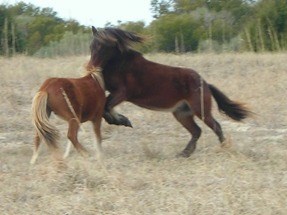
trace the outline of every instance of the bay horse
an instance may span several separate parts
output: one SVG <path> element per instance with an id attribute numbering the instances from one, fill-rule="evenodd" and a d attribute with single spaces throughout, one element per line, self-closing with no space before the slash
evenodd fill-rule
<path id="1" fill-rule="evenodd" d="M 107 122 L 116 124 L 131 125 L 128 118 L 115 112 L 113 108 L 122 102 L 127 101 L 144 108 L 154 110 L 171 112 L 179 123 L 191 133 L 191 139 L 185 148 L 179 155 L 184 157 L 188 157 L 194 152 L 197 142 L 201 135 L 201 130 L 194 120 L 195 116 L 202 120 L 205 124 L 213 130 L 218 137 L 221 144 L 223 144 L 225 140 L 220 124 L 215 120 L 211 113 L 212 105 L 212 96 L 217 103 L 219 111 L 236 121 L 240 121 L 252 114 L 243 104 L 231 100 L 222 92 L 214 86 L 208 83 L 195 71 L 191 69 L 165 65 L 150 61 L 144 58 L 142 54 L 132 49 L 131 46 L 134 43 L 142 43 L 144 38 L 136 34 L 116 28 L 111 28 L 97 29 L 93 26 L 92 28 L 93 36 L 90 46 L 91 55 L 87 67 L 101 70 L 104 80 L 106 88 L 110 93 L 107 99 L 104 116 Z"/>
<path id="2" fill-rule="evenodd" d="M 104 110 L 106 99 L 103 80 L 99 74 L 94 72 L 89 72 L 86 76 L 79 78 L 50 78 L 45 81 L 44 82 L 34 97 L 32 104 L 32 120 L 35 128 L 34 149 L 33 155 L 30 163 L 33 165 L 38 157 L 40 141 L 44 140 L 57 160 L 61 160 L 59 153 L 57 144 L 59 137 L 59 132 L 54 125 L 50 124 L 49 117 L 53 111 L 58 116 L 68 122 L 68 132 L 67 136 L 70 141 L 68 143 L 64 158 L 68 156 L 70 150 L 71 142 L 80 154 L 84 155 L 88 154 L 86 150 L 78 141 L 77 134 L 81 123 L 88 121 L 92 122 L 94 131 L 96 136 L 96 141 L 97 151 L 100 157 L 101 149 L 101 143 L 102 139 L 100 130 L 102 117 Z"/>

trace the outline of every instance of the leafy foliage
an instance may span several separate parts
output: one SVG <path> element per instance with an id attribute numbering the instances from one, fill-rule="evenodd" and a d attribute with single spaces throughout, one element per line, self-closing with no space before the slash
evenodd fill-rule
<path id="1" fill-rule="evenodd" d="M 252 18 L 247 24 L 246 29 L 246 33 L 245 38 L 249 35 L 251 44 L 254 51 L 275 51 L 286 50 L 287 46 L 286 42 L 287 40 L 287 0 L 261 0 L 257 5 L 256 10 Z"/>
<path id="2" fill-rule="evenodd" d="M 75 34 L 80 31 L 83 32 L 84 30 L 87 34 L 88 31 L 86 27 L 79 25 L 79 23 L 73 20 L 64 21 L 63 19 L 57 17 L 57 13 L 50 8 L 44 8 L 42 9 L 31 4 L 27 4 L 20 1 L 19 3 L 11 6 L 7 5 L 0 5 L 0 39 L 2 45 L 0 47 L 0 54 L 3 54 L 8 51 L 8 54 L 11 49 L 15 49 L 17 53 L 26 53 L 32 55 L 44 46 L 46 46 L 53 42 L 60 41 L 63 37 L 67 31 L 73 32 Z M 5 48 L 3 45 L 3 38 L 8 38 L 9 50 L 4 50 Z M 4 27 L 5 19 L 7 23 L 8 21 L 7 31 L 3 31 Z"/>
<path id="3" fill-rule="evenodd" d="M 143 35 L 147 38 L 146 43 L 135 48 L 143 52 L 175 52 L 214 51 L 218 52 L 225 51 L 279 51 L 287 49 L 287 0 L 281 0 L 170 0 L 151 0 L 151 9 L 154 19 L 147 27 L 142 21 L 134 22 L 118 23 L 117 27 Z M 89 39 L 91 35 L 90 28 L 80 25 L 76 20 L 64 20 L 58 17 L 56 12 L 49 8 L 41 8 L 22 2 L 12 5 L 0 4 L 0 55 L 4 55 L 8 56 L 18 53 L 41 56 L 88 54 Z M 106 26 L 112 26 L 108 22 Z"/>

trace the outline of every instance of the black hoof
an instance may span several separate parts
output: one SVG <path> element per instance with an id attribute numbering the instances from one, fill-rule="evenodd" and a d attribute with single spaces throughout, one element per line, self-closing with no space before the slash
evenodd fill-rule
<path id="1" fill-rule="evenodd" d="M 107 112 L 106 111 L 103 115 L 103 117 L 108 124 L 114 124 L 114 117 L 112 117 L 112 115 Z"/>
<path id="2" fill-rule="evenodd" d="M 103 116 L 103 117 L 106 121 L 109 124 L 118 125 L 122 125 L 127 127 L 131 127 L 132 129 L 132 125 L 128 118 L 120 114 L 119 113 L 117 117 L 115 117 L 107 112 L 105 112 Z"/>
<path id="3" fill-rule="evenodd" d="M 131 127 L 132 128 L 133 127 L 129 119 L 126 117 L 120 114 L 119 113 L 119 117 L 118 121 L 119 125 L 123 125 L 127 127 Z"/>

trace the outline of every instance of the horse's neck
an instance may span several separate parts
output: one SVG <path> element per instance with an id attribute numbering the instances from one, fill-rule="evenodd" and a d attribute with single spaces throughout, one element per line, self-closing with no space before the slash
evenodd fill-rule
<path id="1" fill-rule="evenodd" d="M 147 61 L 143 56 L 142 54 L 136 51 L 132 50 L 129 51 L 121 56 L 121 57 L 117 59 L 117 67 L 120 68 L 126 67 L 127 68 L 133 67 L 135 64 L 137 69 L 138 67 L 137 63 L 138 64 L 141 64 L 146 62 Z"/>

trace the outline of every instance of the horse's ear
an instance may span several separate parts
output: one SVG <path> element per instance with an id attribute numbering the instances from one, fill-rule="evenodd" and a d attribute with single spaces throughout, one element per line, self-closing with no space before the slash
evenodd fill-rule
<path id="1" fill-rule="evenodd" d="M 97 29 L 93 26 L 92 27 L 92 31 L 94 36 L 98 33 Z"/>

